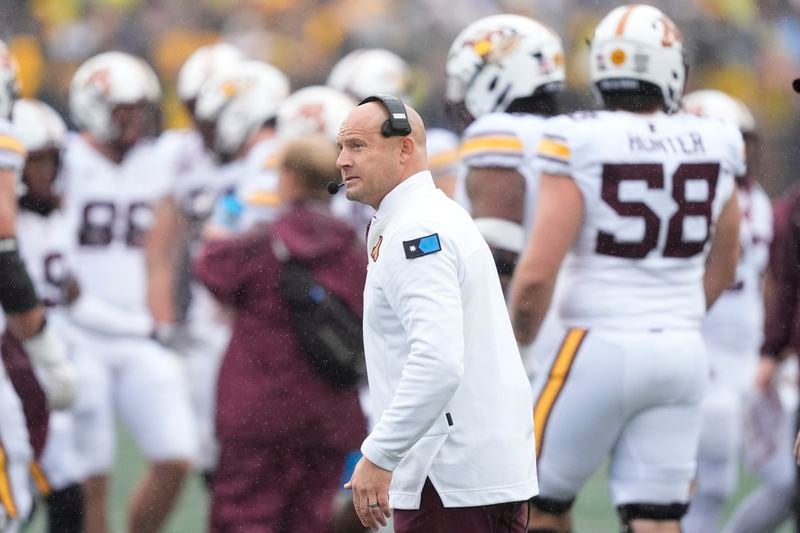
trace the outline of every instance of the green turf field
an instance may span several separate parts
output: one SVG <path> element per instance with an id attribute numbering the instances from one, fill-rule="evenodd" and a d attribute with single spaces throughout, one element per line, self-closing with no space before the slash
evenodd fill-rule
<path id="1" fill-rule="evenodd" d="M 606 481 L 606 473 L 604 468 L 592 478 L 575 505 L 575 533 L 613 533 L 618 531 L 615 513 L 610 504 Z M 143 462 L 133 442 L 127 434 L 121 432 L 118 459 L 115 469 L 111 499 L 112 507 L 111 514 L 112 526 L 109 533 L 124 533 L 126 503 L 143 468 Z M 203 533 L 205 530 L 208 499 L 200 479 L 194 475 L 186 485 L 174 513 L 165 529 L 165 533 Z M 754 478 L 744 473 L 742 479 L 742 483 L 733 500 L 728 507 L 728 512 L 755 484 Z M 42 533 L 46 531 L 42 517 L 37 515 L 26 531 L 28 533 Z M 789 533 L 793 530 L 786 524 L 778 533 Z"/>

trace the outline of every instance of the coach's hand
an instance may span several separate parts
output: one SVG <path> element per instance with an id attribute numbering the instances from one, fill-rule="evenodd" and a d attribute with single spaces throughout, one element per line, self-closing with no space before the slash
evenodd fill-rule
<path id="1" fill-rule="evenodd" d="M 376 530 L 381 526 L 387 526 L 387 518 L 391 517 L 391 510 L 389 503 L 388 492 L 392 477 L 392 472 L 379 467 L 363 456 L 356 466 L 350 481 L 344 485 L 344 489 L 351 489 L 353 493 L 353 500 L 355 509 L 362 524 L 366 527 Z"/>

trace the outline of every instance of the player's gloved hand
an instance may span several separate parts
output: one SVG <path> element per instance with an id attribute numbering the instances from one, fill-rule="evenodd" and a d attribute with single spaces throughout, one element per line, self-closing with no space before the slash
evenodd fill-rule
<path id="1" fill-rule="evenodd" d="M 168 323 L 161 323 L 156 326 L 152 335 L 153 339 L 163 346 L 181 355 L 185 355 L 191 347 L 193 340 L 188 329 L 184 324 Z"/>
<path id="2" fill-rule="evenodd" d="M 76 394 L 76 374 L 73 366 L 67 355 L 66 347 L 62 339 L 55 334 L 46 322 L 41 331 L 23 342 L 24 347 L 32 362 L 51 408 L 59 410 L 69 408 L 74 401 Z"/>

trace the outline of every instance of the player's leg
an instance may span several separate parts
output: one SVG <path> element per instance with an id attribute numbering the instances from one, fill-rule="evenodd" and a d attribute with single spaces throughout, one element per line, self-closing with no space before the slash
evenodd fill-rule
<path id="1" fill-rule="evenodd" d="M 129 530 L 144 533 L 158 530 L 172 509 L 186 475 L 196 455 L 197 441 L 195 424 L 191 410 L 187 383 L 179 365 L 175 354 L 148 340 L 132 340 L 119 347 L 122 357 L 115 390 L 118 408 L 149 464 L 148 470 L 136 489 L 130 505 Z"/>
<path id="2" fill-rule="evenodd" d="M 216 403 L 216 388 L 220 365 L 230 339 L 230 328 L 221 322 L 221 318 L 213 315 L 220 313 L 215 302 L 209 301 L 211 297 L 205 289 L 193 287 L 193 296 L 189 319 L 189 330 L 192 341 L 186 352 L 185 368 L 187 373 L 192 403 L 196 419 L 199 447 L 196 468 L 202 472 L 206 481 L 210 480 L 217 463 L 219 448 L 215 435 L 214 422 Z"/>
<path id="3" fill-rule="evenodd" d="M 0 531 L 14 533 L 19 531 L 31 512 L 33 501 L 29 471 L 29 464 L 33 457 L 33 452 L 31 448 L 20 401 L 0 362 Z"/>
<path id="4" fill-rule="evenodd" d="M 623 379 L 621 352 L 604 335 L 591 331 L 574 329 L 568 331 L 557 353 L 553 355 L 534 382 L 534 420 L 537 448 L 539 495 L 532 500 L 529 530 L 537 532 L 568 532 L 571 528 L 570 509 L 579 490 L 607 457 L 622 425 Z"/>
<path id="5" fill-rule="evenodd" d="M 698 465 L 694 493 L 691 498 L 689 510 L 681 522 L 685 533 L 702 533 L 719 530 L 724 504 L 735 489 L 738 478 L 738 462 L 741 443 L 741 421 L 740 396 L 738 390 L 716 382 L 713 376 L 703 403 L 703 418 L 698 457 Z"/>
<path id="6" fill-rule="evenodd" d="M 84 523 L 86 533 L 105 533 L 108 522 L 107 514 L 108 476 L 113 465 L 115 446 L 114 410 L 111 376 L 112 370 L 109 365 L 105 348 L 99 343 L 86 338 L 74 351 L 74 360 L 80 385 L 73 412 L 73 421 L 75 429 L 75 445 L 81 461 L 85 477 L 83 484 L 84 508 Z"/>
<path id="7" fill-rule="evenodd" d="M 795 462 L 793 457 L 794 429 L 794 411 L 797 405 L 796 376 L 793 376 L 792 383 L 781 387 L 789 390 L 782 390 L 781 399 L 782 403 L 781 422 L 772 434 L 762 434 L 767 428 L 756 423 L 764 418 L 764 410 L 753 409 L 747 417 L 744 447 L 746 463 L 757 475 L 762 484 L 742 501 L 734 511 L 725 529 L 725 533 L 764 533 L 776 530 L 781 524 L 791 516 L 791 508 L 795 487 Z"/>
<path id="8" fill-rule="evenodd" d="M 82 484 L 85 477 L 76 445 L 73 415 L 70 411 L 52 412 L 50 417 L 47 440 L 41 460 L 40 483 L 45 486 L 48 517 L 51 532 L 72 533 L 79 533 L 83 530 L 84 510 L 84 502 Z"/>
<path id="9" fill-rule="evenodd" d="M 53 490 L 45 499 L 47 506 L 49 531 L 52 533 L 80 533 L 83 531 L 84 503 L 83 488 L 81 484 L 74 484 L 57 490 Z"/>
<path id="10" fill-rule="evenodd" d="M 680 533 L 680 522 L 688 506 L 691 484 L 695 474 L 702 415 L 701 403 L 707 375 L 705 348 L 698 332 L 660 332 L 629 334 L 625 366 L 626 411 L 628 418 L 613 451 L 609 473 L 612 498 L 617 508 L 623 532 L 646 533 Z"/>

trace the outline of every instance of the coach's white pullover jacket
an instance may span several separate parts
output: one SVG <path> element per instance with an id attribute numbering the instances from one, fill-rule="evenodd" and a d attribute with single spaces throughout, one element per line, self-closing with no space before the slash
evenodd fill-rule
<path id="1" fill-rule="evenodd" d="M 475 506 L 526 500 L 537 493 L 531 390 L 519 355 L 492 256 L 468 213 L 435 188 L 429 171 L 416 174 L 400 184 L 383 199 L 370 226 L 368 238 L 369 263 L 364 302 L 364 333 L 366 358 L 375 427 L 362 445 L 361 452 L 378 466 L 393 471 L 389 503 L 397 509 L 418 509 L 424 481 L 428 476 L 446 507 Z"/>

